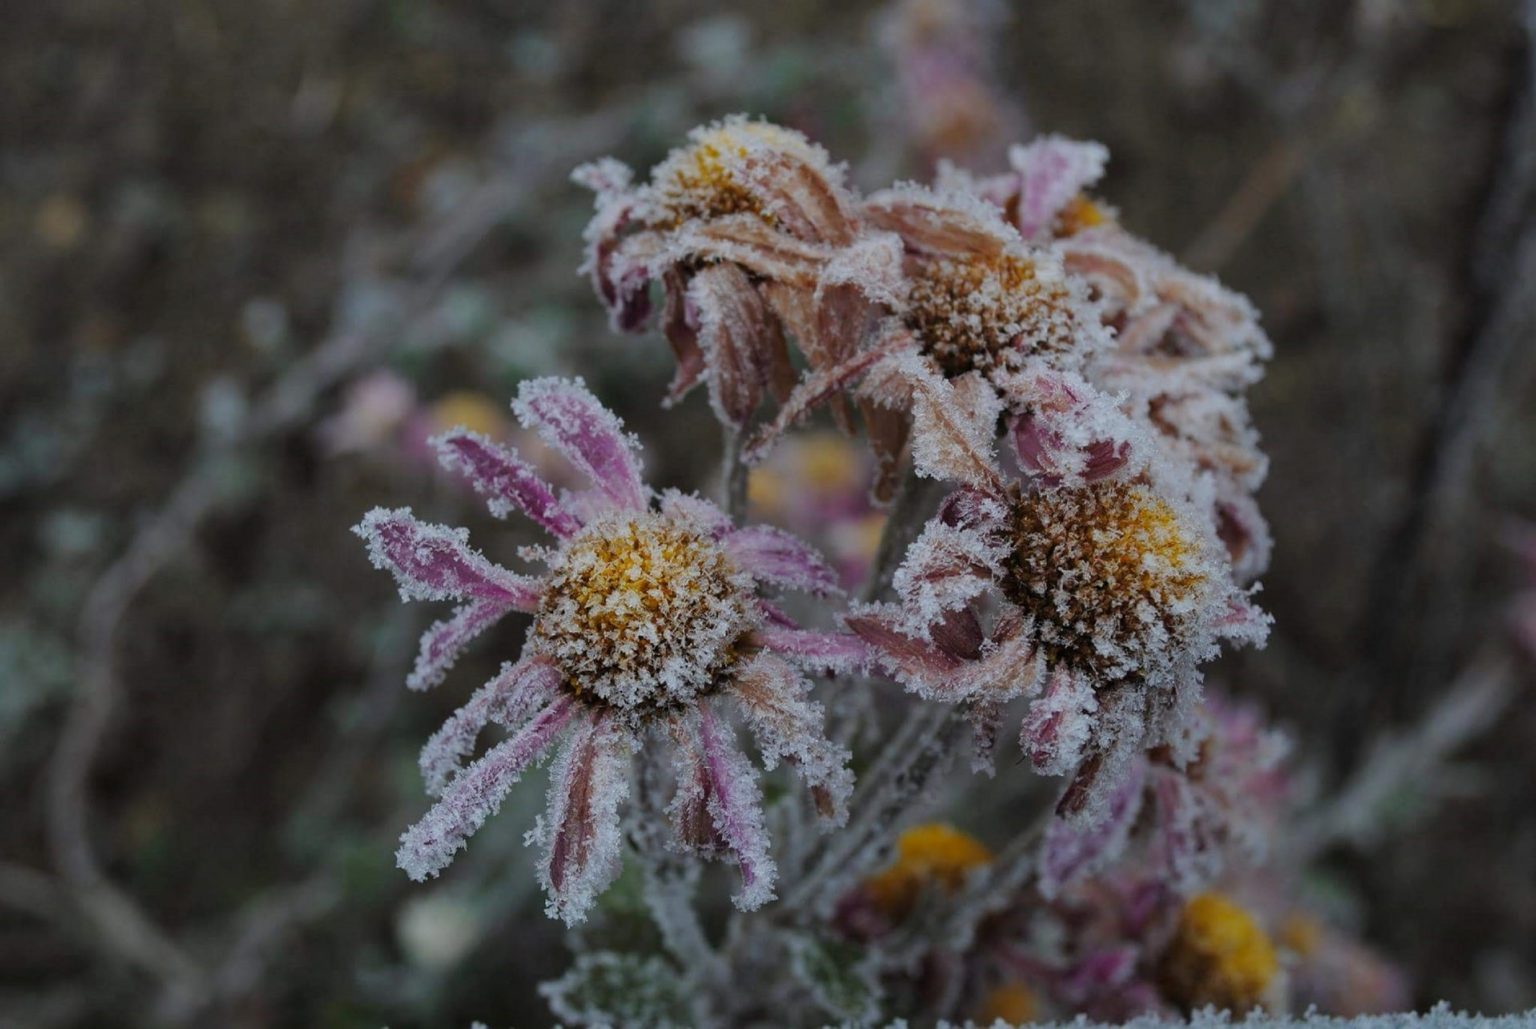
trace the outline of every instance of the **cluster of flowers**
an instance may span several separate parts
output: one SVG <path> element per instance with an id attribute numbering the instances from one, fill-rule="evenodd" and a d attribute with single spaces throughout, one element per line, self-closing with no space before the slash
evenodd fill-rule
<path id="1" fill-rule="evenodd" d="M 426 633 L 411 686 L 434 686 L 469 641 L 511 611 L 533 615 L 524 649 L 425 745 L 420 766 L 437 805 L 403 836 L 398 862 L 415 879 L 438 874 L 541 755 L 556 751 L 548 810 L 533 829 L 551 914 L 577 923 L 618 871 L 634 764 L 668 754 L 675 781 L 664 806 L 678 850 L 735 861 L 741 876 L 736 905 L 750 911 L 775 897 L 776 875 L 757 772 L 737 744 L 729 710 L 752 732 L 764 767 L 791 766 L 824 829 L 845 824 L 854 787 L 850 752 L 811 696 L 813 675 L 837 679 L 832 689 L 905 689 L 925 703 L 953 705 L 987 746 L 1014 700 L 1022 707 L 1020 744 L 1033 769 L 1068 782 L 1040 851 L 1036 891 L 1049 900 L 1102 872 L 1110 858 L 1157 826 L 1146 850 L 1162 885 L 1185 897 L 1215 875 L 1219 854 L 1246 839 L 1242 775 L 1260 735 L 1227 741 L 1201 703 L 1201 667 L 1226 643 L 1262 643 L 1268 621 L 1250 599 L 1270 542 L 1252 495 L 1266 469 L 1242 396 L 1270 350 L 1249 303 L 1133 236 L 1091 191 L 1108 158 L 1103 146 L 1049 137 L 1011 150 L 1007 174 L 980 179 L 946 166 L 932 187 L 905 184 L 861 197 L 820 147 L 787 128 L 734 117 L 695 132 L 642 182 L 611 158 L 578 169 L 576 179 L 597 193 L 585 267 L 617 330 L 635 333 L 657 323 L 677 359 L 668 404 L 700 385 L 744 461 L 757 463 L 814 410 L 868 443 L 875 503 L 917 495 L 917 476 L 949 491 L 892 570 L 893 596 L 829 611 L 818 629 L 801 627 L 765 591 L 787 588 L 825 601 L 840 594 L 837 571 L 810 547 L 777 527 L 745 526 L 701 496 L 650 490 L 642 479 L 638 444 L 578 379 L 527 381 L 512 407 L 521 424 L 584 477 L 581 487 L 558 491 L 518 452 L 473 431 L 452 431 L 434 441 L 443 463 L 465 475 L 499 517 L 519 510 L 554 538 L 522 555 L 548 566 L 540 576 L 506 570 L 471 548 L 465 531 L 421 523 L 405 510 L 373 510 L 359 527 L 376 565 L 393 572 L 406 599 L 453 600 L 460 606 Z M 481 730 L 494 721 L 508 736 L 467 765 Z"/>
<path id="2" fill-rule="evenodd" d="M 1209 736 L 1203 771 L 1183 781 L 1149 762 L 1128 790 L 1116 831 L 1134 835 L 1124 859 L 1064 885 L 1059 876 L 1084 850 L 1058 847 L 1037 878 L 996 906 L 964 949 L 946 952 L 940 940 L 917 961 L 889 973 L 886 993 L 908 996 L 910 1008 L 967 1015 L 980 1024 L 1067 1020 L 1076 1015 L 1113 1024 L 1153 1014 L 1168 1017 L 1210 1006 L 1240 1015 L 1260 1007 L 1273 1011 L 1316 1009 L 1345 1016 L 1404 1009 L 1409 1001 L 1405 979 L 1397 969 L 1300 899 L 1294 869 L 1241 861 L 1191 879 L 1191 845 L 1201 832 L 1224 826 L 1239 832 L 1241 848 L 1252 856 L 1279 839 L 1295 800 L 1282 764 L 1283 743 L 1248 710 L 1214 698 L 1207 709 Z M 893 863 L 846 893 L 833 923 L 845 937 L 866 944 L 892 937 L 913 921 L 952 906 L 969 879 L 983 874 L 996 858 L 982 842 L 946 823 L 917 825 L 900 836 Z M 1137 822 L 1135 809 L 1169 803 L 1244 812 L 1239 819 L 1200 825 L 1163 815 Z"/>

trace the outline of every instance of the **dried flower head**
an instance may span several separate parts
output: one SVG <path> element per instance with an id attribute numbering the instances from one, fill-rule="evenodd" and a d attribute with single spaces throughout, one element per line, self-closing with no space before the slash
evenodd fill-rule
<path id="1" fill-rule="evenodd" d="M 1273 944 L 1251 914 L 1223 894 L 1205 892 L 1189 900 L 1181 913 L 1172 938 L 1159 963 L 1159 978 L 1164 991 L 1187 1011 L 1210 1005 L 1240 1015 L 1260 1006 L 1275 1007 L 1276 990 L 1282 979 L 1279 961 Z"/>
<path id="2" fill-rule="evenodd" d="M 643 748 L 671 743 L 678 785 L 669 809 L 679 844 L 703 854 L 731 856 L 741 868 L 740 906 L 757 907 L 773 897 L 774 879 L 756 777 L 716 705 L 728 698 L 753 731 L 767 768 L 783 761 L 796 767 L 826 824 L 840 821 L 852 783 L 845 750 L 821 736 L 821 713 L 800 670 L 854 667 L 862 661 L 861 645 L 849 637 L 801 630 L 757 594 L 761 583 L 824 594 L 835 590 L 833 573 L 816 554 L 784 532 L 766 527 L 736 528 L 717 507 L 696 497 L 668 491 L 656 504 L 641 478 L 635 443 L 580 382 L 545 379 L 524 383 L 513 411 L 591 481 L 592 488 L 558 496 L 516 453 L 468 431 L 453 431 L 436 441 L 445 464 L 466 474 L 499 516 L 517 508 L 552 533 L 557 545 L 540 553 L 550 570 L 537 578 L 506 571 L 469 548 L 466 532 L 419 523 L 406 511 L 374 510 L 359 527 L 376 565 L 394 572 L 406 599 L 457 599 L 463 606 L 427 632 L 411 685 L 433 686 L 471 638 L 513 609 L 534 615 L 524 654 L 474 695 L 425 746 L 420 763 L 430 792 L 441 799 L 402 839 L 398 863 L 416 880 L 436 875 L 496 808 L 524 770 L 564 739 L 554 766 L 549 809 L 530 835 L 546 848 L 541 872 L 552 915 L 578 922 L 617 871 L 620 847 L 619 812 L 629 792 L 631 756 Z M 507 739 L 464 768 L 482 728 L 493 721 L 510 730 Z"/>

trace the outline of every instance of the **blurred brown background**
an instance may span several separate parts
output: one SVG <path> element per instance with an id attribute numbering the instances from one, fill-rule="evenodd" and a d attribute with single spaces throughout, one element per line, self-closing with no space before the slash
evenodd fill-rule
<path id="1" fill-rule="evenodd" d="M 151 1024 L 205 1016 L 227 1025 L 548 1024 L 533 984 L 565 966 L 559 935 L 541 913 L 519 838 L 527 812 L 508 811 L 442 883 L 416 888 L 392 867 L 394 837 L 425 804 L 414 770 L 415 747 L 521 633 L 508 625 L 434 696 L 406 695 L 400 683 L 427 611 L 402 607 L 346 530 L 373 504 L 413 504 L 427 516 L 502 532 L 428 468 L 413 441 L 439 420 L 497 419 L 520 377 L 581 372 L 646 440 L 655 483 L 699 485 L 715 465 L 715 429 L 701 397 L 664 416 L 655 403 L 671 369 L 659 341 L 613 338 L 576 270 L 589 198 L 565 179 L 572 165 L 608 153 L 644 168 L 698 122 L 744 110 L 796 125 L 829 147 L 864 188 L 919 174 L 873 3 L 568 0 L 562 4 L 375 0 L 22 0 L 7 7 L 0 47 L 0 804 L 0 1024 Z M 1486 0 L 1036 1 L 999 8 L 995 80 L 1036 129 L 1103 140 L 1114 155 L 1104 190 L 1129 226 L 1255 299 L 1277 351 L 1252 405 L 1274 465 L 1261 499 L 1278 541 L 1263 599 L 1278 621 L 1270 648 L 1229 662 L 1220 675 L 1290 727 L 1325 788 L 1348 774 L 1380 732 L 1415 723 L 1461 670 L 1503 649 L 1503 612 L 1516 578 L 1498 539 L 1509 516 L 1536 514 L 1536 4 Z M 1409 968 L 1419 997 L 1500 1012 L 1536 1005 L 1536 710 L 1526 664 L 1523 693 L 1455 767 L 1398 783 L 1407 819 L 1373 845 L 1331 855 L 1332 883 L 1357 900 L 1364 935 Z"/>

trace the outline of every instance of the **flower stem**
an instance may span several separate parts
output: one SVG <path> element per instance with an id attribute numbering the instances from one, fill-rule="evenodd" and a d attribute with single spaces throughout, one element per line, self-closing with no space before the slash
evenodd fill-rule
<path id="1" fill-rule="evenodd" d="M 737 429 L 722 424 L 722 455 L 721 478 L 722 506 L 734 521 L 739 521 L 744 514 L 746 507 L 749 470 L 741 457 L 746 434 L 745 427 Z"/>

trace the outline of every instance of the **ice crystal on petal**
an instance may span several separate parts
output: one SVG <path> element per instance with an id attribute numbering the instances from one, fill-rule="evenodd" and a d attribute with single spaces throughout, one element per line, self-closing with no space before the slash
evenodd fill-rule
<path id="1" fill-rule="evenodd" d="M 552 490 L 516 452 L 500 446 L 482 435 L 460 428 L 431 440 L 445 468 L 462 472 L 485 499 L 495 517 L 505 518 L 516 508 L 553 534 L 562 537 L 572 535 L 581 526 L 576 518 L 562 507 Z"/>
<path id="2" fill-rule="evenodd" d="M 756 578 L 778 586 L 819 595 L 838 593 L 837 574 L 820 554 L 786 531 L 768 525 L 756 525 L 728 533 L 721 540 L 722 549 L 736 564 Z"/>
<path id="3" fill-rule="evenodd" d="M 613 721 L 599 717 L 586 719 L 572 733 L 551 774 L 549 816 L 531 834 L 547 851 L 539 874 L 549 896 L 546 912 L 571 926 L 583 920 L 594 901 L 619 873 L 621 845 L 619 809 L 630 794 L 630 739 Z"/>
<path id="4" fill-rule="evenodd" d="M 720 726 L 707 705 L 701 705 L 698 714 L 698 732 L 701 761 L 708 780 L 707 808 L 718 837 L 739 866 L 741 885 L 732 900 L 741 911 L 753 910 L 773 899 L 777 870 L 768 852 L 768 840 L 763 821 L 761 796 L 753 769 L 729 738 L 729 727 Z"/>
<path id="5" fill-rule="evenodd" d="M 853 789 L 853 775 L 846 765 L 851 755 L 847 750 L 820 737 L 818 731 L 823 719 L 822 707 L 808 698 L 810 683 L 782 659 L 762 654 L 742 669 L 735 685 L 735 696 L 762 753 L 764 766 L 770 770 L 782 759 L 792 764 L 809 787 L 819 815 L 829 828 L 841 825 L 847 819 L 847 801 Z"/>
<path id="6" fill-rule="evenodd" d="M 498 567 L 469 545 L 468 530 L 427 524 L 417 521 L 408 509 L 375 508 L 353 531 L 366 541 L 374 567 L 393 573 L 403 600 L 457 600 L 474 599 L 495 601 L 525 609 L 536 601 L 538 589 L 533 581 Z"/>
<path id="7" fill-rule="evenodd" d="M 1032 702 L 1021 729 L 1020 746 L 1039 773 L 1046 775 L 1059 775 L 1071 770 L 1081 759 L 1093 735 L 1099 705 L 1091 683 L 1084 677 L 1064 669 L 1056 669 L 1049 677 L 1041 695 Z"/>
<path id="8" fill-rule="evenodd" d="M 512 408 L 525 427 L 537 430 L 542 438 L 588 477 L 614 505 L 625 510 L 645 507 L 648 497 L 641 475 L 637 440 L 625 431 L 620 420 L 597 401 L 581 379 L 567 380 L 547 378 L 523 382 Z"/>
<path id="9" fill-rule="evenodd" d="M 429 795 L 440 796 L 452 777 L 459 773 L 461 761 L 472 752 L 479 732 L 493 720 L 516 729 L 539 707 L 554 698 L 561 680 L 558 670 L 550 662 L 534 659 L 506 665 L 497 676 L 478 690 L 429 740 L 421 752 L 419 764 Z"/>
<path id="10" fill-rule="evenodd" d="M 495 811 L 526 769 L 544 753 L 571 721 L 574 708 L 569 700 L 562 699 L 555 702 L 510 739 L 504 741 L 456 777 L 427 815 L 402 836 L 396 863 L 414 880 L 421 881 L 438 874 L 452 860 L 453 856 Z"/>

